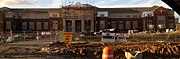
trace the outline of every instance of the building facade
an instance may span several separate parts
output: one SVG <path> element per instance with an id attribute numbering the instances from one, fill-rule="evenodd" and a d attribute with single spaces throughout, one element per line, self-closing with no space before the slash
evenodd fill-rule
<path id="1" fill-rule="evenodd" d="M 76 3 L 74 4 L 73 4 L 63 7 L 62 10 L 61 14 L 64 16 L 62 16 L 63 20 L 63 27 L 65 32 L 81 33 L 82 32 L 90 32 L 90 31 L 94 32 L 94 25 L 95 15 L 95 11 L 96 7 L 86 4 Z"/>
<path id="2" fill-rule="evenodd" d="M 148 31 L 151 30 L 155 31 L 169 29 L 175 29 L 175 22 L 174 11 L 170 9 L 165 8 L 160 6 L 147 7 L 131 8 L 100 8 L 87 4 L 76 3 L 65 6 L 61 8 L 11 8 L 6 8 L 8 7 L 0 8 L 0 10 L 3 12 L 0 12 L 0 16 L 3 22 L 1 26 L 2 27 L 4 32 L 8 32 L 11 30 L 14 32 L 20 32 L 25 31 L 29 32 L 44 31 L 61 31 L 77 33 L 86 32 L 99 32 L 100 30 L 107 29 L 115 29 L 115 32 L 128 32 L 128 30 Z"/>
<path id="3" fill-rule="evenodd" d="M 5 16 L 4 17 L 4 30 L 5 32 L 9 32 L 11 30 L 14 32 L 25 32 L 23 31 L 29 32 L 44 31 L 49 31 L 62 30 L 62 18 L 60 18 L 60 9 L 56 8 L 47 9 L 43 8 L 45 9 L 41 8 L 43 9 L 38 8 L 40 9 L 30 8 L 28 9 L 24 8 L 18 9 L 2 8 Z"/>
<path id="4" fill-rule="evenodd" d="M 153 6 L 153 7 L 135 8 L 101 8 L 97 9 L 97 13 L 96 26 L 97 29 L 95 30 L 98 31 L 105 29 L 110 29 L 114 28 L 116 32 L 128 32 L 128 30 L 132 30 L 145 31 L 151 30 L 155 31 L 168 29 L 173 29 L 175 28 L 175 24 L 174 11 L 160 6 L 161 7 L 157 6 Z"/>

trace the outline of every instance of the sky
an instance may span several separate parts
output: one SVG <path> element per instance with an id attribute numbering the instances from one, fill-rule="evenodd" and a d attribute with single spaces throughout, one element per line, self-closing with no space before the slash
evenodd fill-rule
<path id="1" fill-rule="evenodd" d="M 4 7 L 17 8 L 58 8 L 62 6 L 67 5 L 71 3 L 76 2 L 86 3 L 102 8 L 116 8 L 131 7 L 151 7 L 155 5 L 157 6 L 161 6 L 172 9 L 170 7 L 160 0 L 0 0 L 0 7 Z M 174 15 L 178 18 L 180 18 L 180 16 L 176 14 Z"/>

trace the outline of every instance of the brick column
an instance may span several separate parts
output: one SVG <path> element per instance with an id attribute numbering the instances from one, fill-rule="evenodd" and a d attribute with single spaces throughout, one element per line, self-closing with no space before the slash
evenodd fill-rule
<path id="1" fill-rule="evenodd" d="M 72 32 L 75 33 L 75 19 L 72 19 Z"/>
<path id="2" fill-rule="evenodd" d="M 91 31 L 94 32 L 94 19 L 92 19 L 91 22 Z"/>
<path id="3" fill-rule="evenodd" d="M 84 32 L 85 30 L 85 21 L 83 20 L 81 20 L 81 32 Z"/>
<path id="4" fill-rule="evenodd" d="M 63 19 L 63 31 L 66 32 L 66 19 Z"/>

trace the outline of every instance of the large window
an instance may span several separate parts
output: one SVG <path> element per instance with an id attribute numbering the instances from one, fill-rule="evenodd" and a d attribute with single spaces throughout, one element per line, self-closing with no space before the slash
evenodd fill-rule
<path id="1" fill-rule="evenodd" d="M 126 18 L 130 18 L 130 15 L 126 15 Z"/>
<path id="2" fill-rule="evenodd" d="M 133 29 L 137 29 L 138 27 L 138 21 L 133 21 Z"/>
<path id="3" fill-rule="evenodd" d="M 27 22 L 23 22 L 22 24 L 22 28 L 23 30 L 27 30 Z"/>
<path id="4" fill-rule="evenodd" d="M 75 32 L 81 32 L 81 20 L 75 20 Z"/>
<path id="5" fill-rule="evenodd" d="M 100 17 L 104 17 L 104 14 L 100 14 Z"/>
<path id="6" fill-rule="evenodd" d="M 100 29 L 105 29 L 105 22 L 106 21 L 102 20 L 100 22 Z"/>
<path id="7" fill-rule="evenodd" d="M 59 29 L 58 28 L 58 21 L 54 20 L 53 23 L 53 30 Z"/>
<path id="8" fill-rule="evenodd" d="M 165 24 L 165 20 L 163 20 L 159 19 L 158 22 L 158 24 Z"/>
<path id="9" fill-rule="evenodd" d="M 126 27 L 125 25 L 126 29 L 131 29 L 131 25 L 130 21 L 126 21 Z"/>
<path id="10" fill-rule="evenodd" d="M 91 31 L 91 20 L 86 20 L 85 23 L 85 30 L 87 31 Z"/>
<path id="11" fill-rule="evenodd" d="M 133 15 L 133 18 L 138 18 L 138 15 Z"/>
<path id="12" fill-rule="evenodd" d="M 116 28 L 116 21 L 111 21 L 111 28 Z"/>
<path id="13" fill-rule="evenodd" d="M 119 21 L 119 25 L 118 26 L 119 30 L 123 30 L 124 28 L 124 22 L 123 21 Z"/>
<path id="14" fill-rule="evenodd" d="M 147 24 L 150 25 L 152 25 L 152 20 L 147 20 Z"/>
<path id="15" fill-rule="evenodd" d="M 48 22 L 44 22 L 44 30 L 48 30 Z"/>
<path id="16" fill-rule="evenodd" d="M 34 30 L 34 22 L 30 22 L 29 24 L 29 28 L 30 30 Z"/>
<path id="17" fill-rule="evenodd" d="M 41 22 L 37 22 L 36 24 L 36 28 L 37 30 L 41 30 Z"/>
<path id="18" fill-rule="evenodd" d="M 168 20 L 168 21 L 169 26 L 168 24 L 169 28 L 174 28 L 174 21 L 172 20 Z"/>
<path id="19" fill-rule="evenodd" d="M 66 31 L 68 32 L 72 32 L 72 21 L 70 20 L 66 20 Z"/>
<path id="20" fill-rule="evenodd" d="M 152 16 L 152 14 L 150 13 L 148 13 L 147 16 Z"/>
<path id="21" fill-rule="evenodd" d="M 158 24 L 165 24 L 165 16 L 158 16 Z"/>
<path id="22" fill-rule="evenodd" d="M 10 30 L 11 28 L 11 22 L 10 21 L 6 21 L 6 30 Z"/>

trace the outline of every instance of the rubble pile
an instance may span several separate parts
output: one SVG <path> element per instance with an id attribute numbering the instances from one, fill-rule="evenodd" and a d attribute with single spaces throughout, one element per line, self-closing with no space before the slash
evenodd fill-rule
<path id="1" fill-rule="evenodd" d="M 63 44 L 59 42 L 61 44 L 57 44 L 57 42 L 55 43 L 48 45 L 50 46 L 44 47 L 40 50 L 44 53 L 57 53 L 67 55 L 71 55 L 73 57 L 85 57 L 92 58 L 101 59 L 102 55 L 102 49 L 105 47 L 109 47 L 113 49 L 114 53 L 114 57 L 115 59 L 119 59 L 119 58 L 123 59 L 125 58 L 124 54 L 126 53 L 124 52 L 140 51 L 144 52 L 143 53 L 143 56 L 146 57 L 150 57 L 150 58 L 154 56 L 158 56 L 153 58 L 159 58 L 163 56 L 164 57 L 180 57 L 180 43 L 176 43 L 162 42 L 161 43 L 157 42 L 112 42 L 114 43 L 108 42 L 93 42 L 77 43 L 72 43 L 72 47 L 68 48 L 66 46 L 64 42 Z"/>
<path id="2" fill-rule="evenodd" d="M 72 57 L 77 57 L 89 59 L 95 58 L 96 59 L 101 59 L 102 55 L 102 51 L 104 47 L 108 47 L 112 49 L 113 49 L 113 54 L 114 59 L 126 59 L 125 54 L 125 52 L 141 51 L 143 54 L 143 58 L 148 59 L 155 59 L 162 58 L 160 59 L 171 58 L 180 58 L 180 43 L 160 42 L 162 43 L 158 42 L 87 42 L 75 43 L 71 43 L 72 46 L 70 47 L 66 47 L 66 44 L 68 43 L 60 42 L 56 42 L 41 48 L 34 48 L 26 47 L 28 48 L 22 47 L 11 47 L 2 53 L 4 55 L 8 55 L 8 54 L 12 56 L 15 55 L 19 57 L 25 57 L 35 55 L 35 56 L 50 55 L 60 56 L 65 55 Z M 25 55 L 27 56 L 22 56 Z"/>

